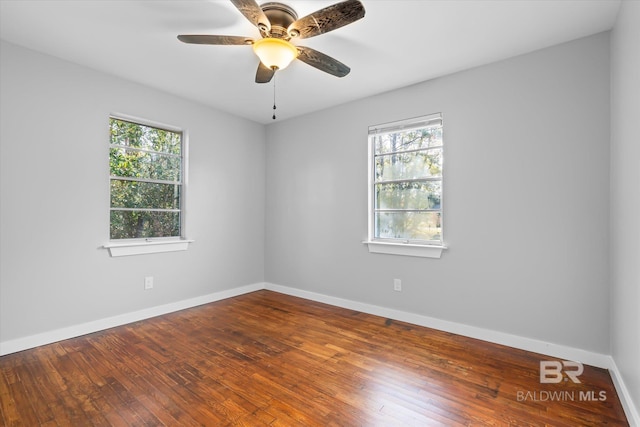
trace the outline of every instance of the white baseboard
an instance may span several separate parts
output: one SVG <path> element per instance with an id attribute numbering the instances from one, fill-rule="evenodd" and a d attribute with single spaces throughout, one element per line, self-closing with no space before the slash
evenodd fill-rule
<path id="1" fill-rule="evenodd" d="M 269 283 L 266 283 L 266 289 L 290 295 L 325 303 L 332 305 L 405 322 L 495 343 L 568 360 L 577 361 L 590 365 L 603 368 L 608 368 L 610 363 L 610 356 L 583 350 L 501 332 L 416 314 L 369 304 L 338 298 L 316 293 Z"/>
<path id="2" fill-rule="evenodd" d="M 610 356 L 514 335 L 402 311 L 298 289 L 269 283 L 257 283 L 176 302 L 89 322 L 8 341 L 0 341 L 0 356 L 71 338 L 189 308 L 264 289 L 375 315 L 483 340 L 569 360 L 577 361 L 594 366 L 610 369 L 613 361 Z"/>
<path id="3" fill-rule="evenodd" d="M 614 385 L 621 401 L 631 427 L 640 427 L 640 418 L 613 358 L 609 355 L 602 354 L 491 330 L 369 304 L 270 283 L 256 283 L 198 297 L 81 324 L 8 341 L 0 341 L 0 356 L 88 334 L 134 322 L 233 297 L 264 289 L 379 316 L 474 338 L 567 360 L 579 361 L 586 364 L 607 369 L 611 374 Z"/>
<path id="4" fill-rule="evenodd" d="M 634 427 L 640 427 L 640 422 L 636 408 L 618 370 L 613 358 L 609 355 L 602 354 L 505 333 L 444 320 L 402 311 L 335 297 L 294 288 L 269 283 L 265 283 L 265 289 L 285 294 L 362 312 L 465 336 L 503 345 L 567 360 L 576 361 L 593 366 L 608 369 L 630 425 Z"/>
<path id="5" fill-rule="evenodd" d="M 640 414 L 634 405 L 630 393 L 623 380 L 614 359 L 610 356 L 610 367 L 608 368 L 617 393 L 619 397 L 631 427 L 640 427 Z"/>
<path id="6" fill-rule="evenodd" d="M 88 334 L 158 316 L 205 304 L 260 290 L 265 288 L 265 283 L 256 283 L 189 299 L 115 316 L 55 330 L 7 341 L 0 341 L 0 356 L 17 352 L 44 345 Z"/>

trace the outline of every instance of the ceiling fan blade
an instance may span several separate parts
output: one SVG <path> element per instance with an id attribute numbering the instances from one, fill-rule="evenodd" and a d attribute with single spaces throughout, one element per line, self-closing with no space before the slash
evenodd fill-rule
<path id="1" fill-rule="evenodd" d="M 252 24 L 259 28 L 262 33 L 268 35 L 270 31 L 271 27 L 270 21 L 261 8 L 255 0 L 230 0 L 234 5 Z"/>
<path id="2" fill-rule="evenodd" d="M 320 70 L 338 77 L 343 77 L 350 73 L 350 68 L 339 61 L 325 54 L 308 47 L 301 46 L 297 46 L 299 53 L 297 58 L 309 65 L 310 65 Z"/>
<path id="3" fill-rule="evenodd" d="M 272 69 L 267 67 L 261 62 L 259 62 L 258 68 L 256 74 L 255 82 L 258 83 L 268 83 L 273 77 L 276 71 Z"/>
<path id="4" fill-rule="evenodd" d="M 249 45 L 253 43 L 253 39 L 247 37 L 237 36 L 213 35 L 178 35 L 178 39 L 184 43 L 195 44 L 218 45 Z"/>
<path id="5" fill-rule="evenodd" d="M 347 0 L 322 9 L 321 9 L 294 22 L 290 25 L 287 31 L 291 37 L 297 37 L 302 39 L 312 37 L 329 32 L 363 18 L 365 14 L 365 10 L 363 4 L 357 0 Z"/>

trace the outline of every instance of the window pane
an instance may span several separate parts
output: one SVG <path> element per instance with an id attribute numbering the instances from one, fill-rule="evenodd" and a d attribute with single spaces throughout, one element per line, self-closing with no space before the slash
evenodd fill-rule
<path id="1" fill-rule="evenodd" d="M 375 238 L 382 238 L 412 240 L 418 240 L 441 241 L 441 214 L 437 212 L 400 212 L 386 213 L 375 213 Z"/>
<path id="2" fill-rule="evenodd" d="M 428 181 L 426 182 L 409 182 L 378 184 L 375 185 L 376 209 L 440 209 L 441 203 L 441 181 Z"/>
<path id="3" fill-rule="evenodd" d="M 411 179 L 431 177 L 438 177 L 442 175 L 442 148 L 421 151 L 377 156 L 375 161 L 376 175 L 376 181 L 381 181 L 403 179 Z"/>
<path id="4" fill-rule="evenodd" d="M 111 118 L 110 123 L 111 144 L 121 145 L 166 153 L 177 154 L 179 155 L 181 150 L 181 133 L 174 132 L 143 125 Z"/>
<path id="5" fill-rule="evenodd" d="M 110 226 L 110 239 L 117 239 L 142 238 L 167 237 L 171 237 L 180 236 L 180 212 L 159 212 L 137 211 L 111 211 Z"/>
<path id="6" fill-rule="evenodd" d="M 162 184 L 132 181 L 117 180 L 111 179 L 111 208 L 136 208 L 159 209 L 180 209 L 180 185 L 176 184 Z"/>
<path id="7" fill-rule="evenodd" d="M 418 149 L 442 145 L 442 127 L 435 127 L 433 128 L 426 128 L 403 132 L 378 135 L 375 136 L 375 154 L 389 153 L 392 152 Z"/>
<path id="8" fill-rule="evenodd" d="M 112 148 L 110 150 L 110 172 L 111 176 L 129 177 L 175 181 L 180 181 L 181 159 L 177 157 L 154 153 L 143 152 L 121 148 Z"/>

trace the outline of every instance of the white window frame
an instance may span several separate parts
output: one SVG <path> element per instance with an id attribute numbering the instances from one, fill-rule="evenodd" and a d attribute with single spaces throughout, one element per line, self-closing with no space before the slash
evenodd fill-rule
<path id="1" fill-rule="evenodd" d="M 434 258 L 440 258 L 443 250 L 446 249 L 443 238 L 444 222 L 444 166 L 442 170 L 442 177 L 438 179 L 441 184 L 441 197 L 439 209 L 429 210 L 440 212 L 441 236 L 439 241 L 406 240 L 402 239 L 380 238 L 375 236 L 375 215 L 376 211 L 375 200 L 375 187 L 376 183 L 375 176 L 375 136 L 381 133 L 391 133 L 395 131 L 404 131 L 437 125 L 443 126 L 442 113 L 437 113 L 393 122 L 369 126 L 368 137 L 368 239 L 362 243 L 367 244 L 369 252 L 386 254 Z M 444 141 L 443 139 L 442 152 L 444 158 Z M 425 178 L 425 180 L 434 180 L 434 178 Z"/>
<path id="2" fill-rule="evenodd" d="M 143 126 L 151 127 L 181 134 L 181 179 L 179 183 L 180 187 L 180 236 L 125 239 L 110 239 L 103 247 L 109 250 L 112 257 L 188 250 L 188 245 L 194 241 L 186 237 L 186 210 L 188 166 L 188 134 L 186 130 L 175 126 L 119 113 L 110 114 L 109 119 L 120 120 Z M 112 177 L 109 171 L 109 199 L 111 195 L 111 189 L 110 184 Z M 157 182 L 156 180 L 138 179 L 139 182 Z M 109 230 L 111 226 L 111 220 L 109 214 Z M 113 147 L 109 138 L 109 148 Z M 110 206 L 109 213 L 113 210 Z"/>

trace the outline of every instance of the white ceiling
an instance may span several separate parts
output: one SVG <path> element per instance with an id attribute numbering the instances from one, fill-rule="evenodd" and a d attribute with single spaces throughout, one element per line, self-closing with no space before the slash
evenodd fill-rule
<path id="1" fill-rule="evenodd" d="M 298 61 L 276 75 L 278 121 L 513 56 L 611 29 L 620 5 L 620 0 L 362 0 L 367 13 L 363 19 L 329 33 L 295 42 L 326 53 L 350 66 L 352 72 L 342 79 L 331 76 Z M 228 0 L 83 0 L 0 0 L 0 38 L 10 42 L 172 93 L 262 123 L 272 123 L 273 84 L 254 84 L 257 59 L 249 46 L 212 46 L 183 44 L 176 39 L 177 34 L 217 34 L 259 37 L 258 31 Z M 339 0 L 282 0 L 295 9 L 300 17 L 337 2 Z"/>

